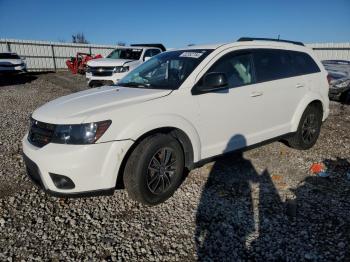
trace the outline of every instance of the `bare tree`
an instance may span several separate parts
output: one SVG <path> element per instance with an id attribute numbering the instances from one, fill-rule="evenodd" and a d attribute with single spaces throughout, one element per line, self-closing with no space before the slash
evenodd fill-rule
<path id="1" fill-rule="evenodd" d="M 89 43 L 85 37 L 84 33 L 80 32 L 82 33 L 79 33 L 72 35 L 72 42 L 75 43 L 80 43 L 87 44 Z"/>

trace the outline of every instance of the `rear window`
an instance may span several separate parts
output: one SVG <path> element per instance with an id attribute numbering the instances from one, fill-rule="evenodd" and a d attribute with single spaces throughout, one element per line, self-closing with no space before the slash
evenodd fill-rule
<path id="1" fill-rule="evenodd" d="M 319 72 L 321 71 L 313 59 L 307 54 L 302 52 L 292 51 L 288 51 L 288 52 L 291 57 L 292 63 L 296 72 L 297 75 L 305 74 L 309 74 Z"/>
<path id="2" fill-rule="evenodd" d="M 281 50 L 275 49 L 260 49 L 255 51 L 254 52 L 254 62 L 256 74 L 257 81 L 260 82 L 275 80 L 285 78 L 301 75 L 304 75 L 319 72 L 321 71 L 313 59 L 307 54 L 302 52 Z"/>
<path id="3" fill-rule="evenodd" d="M 13 53 L 0 53 L 0 59 L 20 59 L 20 58 L 17 54 Z"/>

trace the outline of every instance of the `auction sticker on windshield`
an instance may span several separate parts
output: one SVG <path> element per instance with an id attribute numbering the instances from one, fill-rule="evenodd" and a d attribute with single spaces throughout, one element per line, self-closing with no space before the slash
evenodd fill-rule
<path id="1" fill-rule="evenodd" d="M 194 58 L 198 58 L 204 54 L 201 52 L 184 52 L 178 57 L 183 57 Z"/>

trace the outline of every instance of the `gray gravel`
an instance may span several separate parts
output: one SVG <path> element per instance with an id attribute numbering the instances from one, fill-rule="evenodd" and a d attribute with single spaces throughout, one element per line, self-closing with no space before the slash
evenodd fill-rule
<path id="1" fill-rule="evenodd" d="M 224 157 L 191 172 L 174 196 L 165 203 L 155 207 L 146 207 L 130 200 L 124 190 L 115 191 L 114 196 L 77 199 L 60 199 L 49 196 L 34 187 L 26 176 L 21 156 L 21 140 L 27 130 L 30 113 L 37 107 L 56 97 L 84 89 L 86 85 L 83 77 L 62 73 L 31 76 L 20 81 L 8 80 L 0 82 L 0 109 L 1 113 L 0 154 L 0 261 L 36 260 L 99 261 L 108 260 L 179 261 L 350 261 L 350 181 L 346 178 L 350 169 L 350 106 L 332 102 L 330 119 L 323 126 L 320 139 L 313 149 L 306 151 L 296 151 L 279 142 L 275 142 L 243 153 Z M 329 178 L 320 178 L 310 174 L 309 169 L 313 162 L 324 162 L 330 174 Z"/>

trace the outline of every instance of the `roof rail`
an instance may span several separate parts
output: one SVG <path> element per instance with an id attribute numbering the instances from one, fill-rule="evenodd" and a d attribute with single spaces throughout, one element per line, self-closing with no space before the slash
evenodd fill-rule
<path id="1" fill-rule="evenodd" d="M 158 43 L 158 44 L 156 43 L 154 44 L 132 44 L 129 46 L 138 46 L 151 47 L 155 47 L 161 49 L 163 52 L 167 50 L 166 49 L 163 44 Z"/>
<path id="2" fill-rule="evenodd" d="M 267 38 L 260 38 L 246 37 L 242 37 L 237 40 L 238 42 L 249 41 L 269 41 L 282 42 L 289 43 L 297 45 L 304 46 L 304 44 L 302 42 L 286 40 L 281 39 Z"/>

